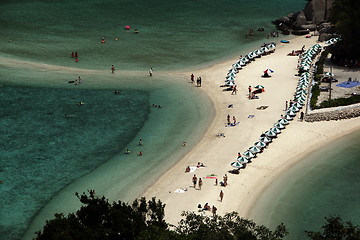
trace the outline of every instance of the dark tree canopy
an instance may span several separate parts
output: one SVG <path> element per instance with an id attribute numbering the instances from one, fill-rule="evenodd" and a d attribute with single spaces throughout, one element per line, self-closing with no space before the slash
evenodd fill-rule
<path id="1" fill-rule="evenodd" d="M 336 48 L 334 49 L 338 55 L 347 55 L 351 58 L 358 58 L 360 54 L 360 46 L 358 43 L 360 39 L 360 1 L 356 0 L 335 0 L 333 6 L 330 11 L 330 20 L 335 26 L 336 31 L 341 37 L 341 41 L 336 44 Z"/>
<path id="2" fill-rule="evenodd" d="M 258 226 L 252 221 L 239 217 L 235 212 L 227 214 L 223 217 L 217 215 L 214 217 L 203 216 L 195 213 L 183 212 L 183 217 L 178 226 L 172 226 L 166 223 L 164 219 L 164 211 L 165 205 L 153 198 L 147 202 L 145 198 L 137 199 L 130 205 L 120 201 L 111 203 L 104 197 L 99 198 L 94 195 L 94 191 L 89 191 L 89 194 L 76 194 L 83 205 L 76 213 L 72 213 L 67 216 L 63 214 L 55 214 L 55 219 L 48 221 L 41 232 L 36 233 L 35 240 L 108 240 L 112 239 L 117 240 L 133 239 L 140 240 L 151 240 L 155 239 L 160 240 L 188 240 L 207 239 L 220 240 L 225 239 L 258 240 L 281 240 L 287 233 L 286 227 L 282 224 L 273 232 L 264 226 Z"/>
<path id="3" fill-rule="evenodd" d="M 325 218 L 326 222 L 322 227 L 323 232 L 319 232 L 305 231 L 310 239 L 315 240 L 359 240 L 360 238 L 360 228 L 359 226 L 355 226 L 350 222 L 343 222 L 340 217 L 327 217 L 329 218 Z"/>

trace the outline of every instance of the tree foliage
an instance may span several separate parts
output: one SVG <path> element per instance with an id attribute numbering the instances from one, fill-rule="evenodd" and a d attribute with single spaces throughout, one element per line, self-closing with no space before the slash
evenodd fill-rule
<path id="1" fill-rule="evenodd" d="M 282 224 L 273 232 L 265 226 L 258 226 L 252 221 L 239 217 L 235 212 L 226 214 L 224 217 L 219 216 L 211 217 L 189 212 L 182 213 L 183 218 L 176 227 L 166 223 L 164 211 L 165 205 L 153 198 L 147 202 L 145 198 L 136 199 L 131 205 L 120 201 L 111 203 L 104 197 L 96 197 L 93 191 L 89 191 L 89 194 L 76 194 L 83 205 L 76 213 L 72 213 L 65 216 L 62 214 L 55 214 L 55 219 L 48 221 L 41 232 L 37 232 L 34 240 L 100 240 L 121 239 L 151 240 L 155 239 L 160 240 L 188 240 L 207 239 L 220 240 L 225 239 L 258 240 L 281 240 L 287 233 L 286 227 Z"/>
<path id="2" fill-rule="evenodd" d="M 341 52 L 345 55 L 353 56 L 358 56 L 360 53 L 360 46 L 358 42 L 360 38 L 360 1 L 354 0 L 334 0 L 334 4 L 330 11 L 330 20 L 335 26 L 336 31 L 341 35 L 341 41 L 336 44 L 337 52 Z"/>
<path id="3" fill-rule="evenodd" d="M 44 227 L 43 231 L 37 233 L 36 240 L 49 240 L 53 239 L 60 240 L 82 239 L 86 240 L 99 239 L 135 239 L 142 233 L 151 229 L 161 229 L 163 235 L 169 233 L 167 224 L 164 219 L 164 209 L 165 205 L 153 198 L 147 202 L 145 198 L 137 199 L 130 205 L 120 201 L 111 203 L 104 197 L 99 198 L 94 195 L 94 191 L 89 191 L 89 195 L 84 193 L 82 195 L 76 194 L 83 206 L 75 213 L 70 214 L 66 217 L 62 214 L 55 214 L 55 219 L 48 221 Z"/>
<path id="4" fill-rule="evenodd" d="M 340 217 L 336 216 L 337 217 L 330 217 L 326 218 L 326 222 L 322 227 L 323 232 L 319 232 L 305 231 L 308 237 L 313 240 L 359 240 L 360 238 L 360 228 L 359 226 L 355 226 L 350 222 L 343 222 Z"/>

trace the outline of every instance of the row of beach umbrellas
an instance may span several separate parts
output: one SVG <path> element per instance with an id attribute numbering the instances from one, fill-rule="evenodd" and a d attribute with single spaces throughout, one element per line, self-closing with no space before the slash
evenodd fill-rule
<path id="1" fill-rule="evenodd" d="M 300 72 L 307 72 L 310 70 L 311 66 L 312 63 L 315 57 L 322 49 L 322 48 L 320 44 L 316 44 L 311 47 L 305 52 L 301 55 L 301 60 L 299 63 L 298 67 Z"/>
<path id="2" fill-rule="evenodd" d="M 327 44 L 331 45 L 336 43 L 341 39 L 338 37 L 334 38 L 332 38 L 325 42 Z"/>
<path id="3" fill-rule="evenodd" d="M 233 64 L 232 63 L 232 68 L 229 69 L 225 79 L 225 83 L 224 86 L 226 86 L 230 87 L 236 85 L 235 82 L 236 75 L 238 71 L 251 62 L 255 60 L 255 58 L 260 58 L 261 56 L 269 54 L 275 51 L 276 47 L 276 43 L 272 43 L 264 44 L 261 48 L 254 51 L 250 52 L 244 56 L 240 57 L 238 61 Z"/>
<path id="4" fill-rule="evenodd" d="M 311 74 L 307 71 L 301 73 L 298 82 L 294 96 L 294 98 L 291 102 L 290 107 L 286 110 L 285 115 L 282 115 L 280 119 L 273 124 L 273 127 L 261 134 L 259 140 L 252 146 L 242 154 L 235 161 L 231 163 L 231 166 L 235 168 L 241 168 L 251 161 L 251 159 L 256 157 L 256 155 L 262 152 L 286 127 L 289 123 L 296 115 L 304 105 L 306 100 L 306 96 L 308 93 L 308 88 L 310 81 Z M 305 60 L 312 59 L 312 61 L 320 51 L 321 47 L 318 43 L 308 49 L 305 54 L 301 55 L 301 63 Z"/>

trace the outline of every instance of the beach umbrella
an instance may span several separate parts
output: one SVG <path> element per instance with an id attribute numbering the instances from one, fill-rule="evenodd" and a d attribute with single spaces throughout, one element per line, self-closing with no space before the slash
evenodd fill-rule
<path id="1" fill-rule="evenodd" d="M 279 129 L 283 129 L 286 127 L 284 125 L 278 122 L 274 124 L 274 127 Z"/>
<path id="2" fill-rule="evenodd" d="M 226 75 L 229 76 L 235 77 L 236 75 L 236 73 L 234 72 L 230 72 Z"/>
<path id="3" fill-rule="evenodd" d="M 249 148 L 249 152 L 250 151 L 254 153 L 258 153 L 261 152 L 261 149 L 255 146 L 253 146 Z"/>
<path id="4" fill-rule="evenodd" d="M 255 157 L 256 156 L 255 153 L 254 153 L 250 151 L 246 151 L 242 154 L 248 159 L 250 159 Z"/>
<path id="5" fill-rule="evenodd" d="M 289 115 L 293 117 L 297 115 L 296 114 L 294 111 L 289 110 L 288 112 L 287 110 L 287 115 Z"/>
<path id="6" fill-rule="evenodd" d="M 236 160 L 243 164 L 249 163 L 249 160 L 246 158 L 242 156 L 240 157 Z"/>
<path id="7" fill-rule="evenodd" d="M 295 93 L 297 94 L 301 94 L 306 95 L 307 93 L 307 91 L 305 90 L 300 90 Z"/>
<path id="8" fill-rule="evenodd" d="M 237 69 L 242 69 L 242 66 L 238 63 L 234 64 L 233 63 L 233 67 Z"/>
<path id="9" fill-rule="evenodd" d="M 277 134 L 280 134 L 281 132 L 282 131 L 278 128 L 274 127 L 269 130 L 272 131 Z"/>
<path id="10" fill-rule="evenodd" d="M 261 85 L 257 85 L 253 88 L 260 89 L 264 89 L 264 86 Z"/>
<path id="11" fill-rule="evenodd" d="M 293 117 L 288 114 L 286 116 L 285 114 L 285 119 L 289 121 L 294 119 L 293 118 Z"/>
<path id="12" fill-rule="evenodd" d="M 227 76 L 225 81 L 226 81 L 233 80 L 231 81 L 235 80 L 235 77 L 233 76 Z"/>
<path id="13" fill-rule="evenodd" d="M 236 84 L 234 82 L 230 81 L 228 82 L 227 82 L 223 85 L 228 86 L 233 86 Z"/>
<path id="14" fill-rule="evenodd" d="M 265 143 L 269 143 L 272 142 L 272 139 L 268 137 L 264 136 L 266 137 L 260 137 L 259 140 Z"/>
<path id="15" fill-rule="evenodd" d="M 299 110 L 300 109 L 293 105 L 287 110 L 289 111 L 298 112 Z"/>
<path id="16" fill-rule="evenodd" d="M 240 58 L 240 61 L 246 64 L 247 62 L 248 64 L 249 60 L 250 59 L 244 57 Z"/>
<path id="17" fill-rule="evenodd" d="M 257 57 L 261 57 L 261 56 L 263 53 L 264 52 L 260 49 L 258 49 L 253 52 Z"/>
<path id="18" fill-rule="evenodd" d="M 270 130 L 269 130 L 265 132 L 265 135 L 268 137 L 276 137 L 276 133 Z"/>
<path id="19" fill-rule="evenodd" d="M 234 162 L 233 163 L 232 161 L 231 166 L 235 168 L 240 168 L 244 166 L 239 162 L 237 161 Z"/>
<path id="20" fill-rule="evenodd" d="M 290 123 L 286 120 L 287 119 L 282 118 L 278 120 L 278 123 L 282 123 L 280 124 L 286 125 Z"/>
<path id="21" fill-rule="evenodd" d="M 237 69 L 233 68 L 232 68 L 228 70 L 228 73 L 237 73 Z"/>
<path id="22" fill-rule="evenodd" d="M 325 71 L 324 76 L 333 77 L 334 75 L 335 74 L 328 72 L 326 72 Z"/>
<path id="23" fill-rule="evenodd" d="M 254 146 L 261 148 L 265 148 L 267 146 L 265 142 L 261 141 L 256 141 L 258 142 L 255 142 Z"/>
<path id="24" fill-rule="evenodd" d="M 273 70 L 268 68 L 269 69 L 264 70 L 264 73 L 268 73 L 269 74 L 275 72 Z"/>
<path id="25" fill-rule="evenodd" d="M 300 109 L 300 107 L 301 109 L 303 105 L 302 104 L 298 102 L 294 102 L 292 106 L 294 106 Z"/>
<path id="26" fill-rule="evenodd" d="M 242 66 L 245 66 L 246 64 L 247 63 L 241 60 L 240 60 L 236 63 Z"/>

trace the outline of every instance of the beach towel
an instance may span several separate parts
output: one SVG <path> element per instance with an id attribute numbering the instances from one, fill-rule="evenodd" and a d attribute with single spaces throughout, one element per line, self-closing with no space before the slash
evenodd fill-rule
<path id="1" fill-rule="evenodd" d="M 360 82 L 354 81 L 347 81 L 343 82 L 339 84 L 335 85 L 339 87 L 350 88 L 355 87 L 359 85 L 360 85 Z"/>
<path id="2" fill-rule="evenodd" d="M 197 168 L 196 166 L 194 167 L 190 167 L 190 172 L 194 172 Z"/>
<path id="3" fill-rule="evenodd" d="M 263 110 L 269 107 L 267 106 L 261 106 L 256 109 L 260 110 Z"/>
<path id="4" fill-rule="evenodd" d="M 234 124 L 232 123 L 229 125 L 225 125 L 225 127 L 233 127 L 238 125 L 240 123 L 238 122 Z"/>
<path id="5" fill-rule="evenodd" d="M 176 193 L 184 193 L 188 190 L 185 188 L 186 189 L 181 188 L 177 189 L 173 192 Z"/>
<path id="6" fill-rule="evenodd" d="M 217 175 L 215 174 L 209 174 L 211 175 L 207 175 L 206 178 L 209 179 L 216 179 L 217 177 Z"/>

